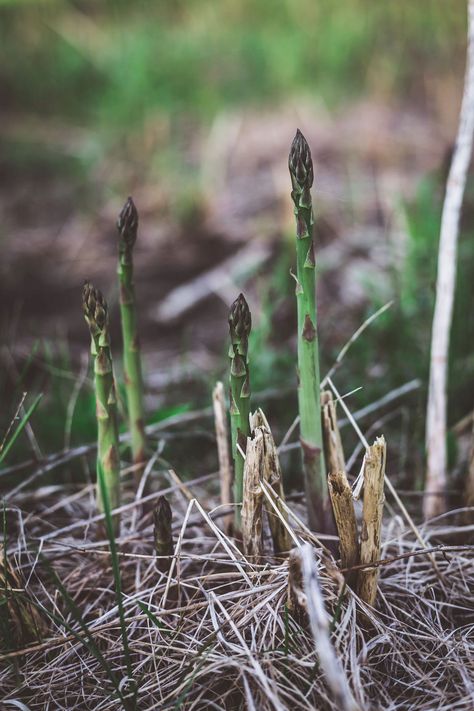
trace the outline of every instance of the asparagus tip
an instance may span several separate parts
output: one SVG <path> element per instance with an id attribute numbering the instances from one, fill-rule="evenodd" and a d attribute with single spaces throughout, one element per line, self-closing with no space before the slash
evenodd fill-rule
<path id="1" fill-rule="evenodd" d="M 231 306 L 229 314 L 229 324 L 232 340 L 248 339 L 251 328 L 251 313 L 247 302 L 243 294 L 241 292 Z"/>
<path id="2" fill-rule="evenodd" d="M 131 249 L 136 241 L 138 226 L 138 212 L 131 196 L 129 196 L 120 213 L 117 222 L 117 227 L 121 239 L 127 248 Z"/>
<path id="3" fill-rule="evenodd" d="M 298 127 L 290 149 L 289 158 L 289 169 L 292 176 L 301 188 L 311 188 L 313 181 L 313 165 L 310 148 L 307 141 Z"/>
<path id="4" fill-rule="evenodd" d="M 102 330 L 106 324 L 107 320 L 107 304 L 101 291 L 93 286 L 91 282 L 86 279 L 83 286 L 82 297 L 83 310 L 85 318 L 91 328 L 95 330 Z"/>
<path id="5" fill-rule="evenodd" d="M 155 521 L 164 517 L 167 519 L 171 519 L 172 515 L 171 507 L 167 498 L 163 494 L 157 498 L 153 513 Z"/>
<path id="6" fill-rule="evenodd" d="M 153 511 L 154 533 L 156 541 L 167 541 L 172 535 L 172 510 L 168 499 L 162 494 L 157 500 Z"/>

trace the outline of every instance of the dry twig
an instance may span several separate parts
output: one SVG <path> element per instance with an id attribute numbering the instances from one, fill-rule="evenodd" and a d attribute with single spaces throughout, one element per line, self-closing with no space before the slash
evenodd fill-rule
<path id="1" fill-rule="evenodd" d="M 431 494 L 443 494 L 446 488 L 446 469 L 447 373 L 449 342 L 455 290 L 457 250 L 460 216 L 468 169 L 471 157 L 474 128 L 474 0 L 468 0 L 468 40 L 467 61 L 461 110 L 458 131 L 448 178 L 442 214 L 439 248 L 435 306 L 432 329 L 429 385 L 426 428 L 427 471 L 425 490 Z M 443 495 L 424 497 L 424 515 L 427 520 L 445 511 L 446 502 Z"/>

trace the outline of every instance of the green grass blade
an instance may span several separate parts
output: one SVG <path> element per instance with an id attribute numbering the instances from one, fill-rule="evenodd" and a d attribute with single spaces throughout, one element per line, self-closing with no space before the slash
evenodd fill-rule
<path id="1" fill-rule="evenodd" d="M 21 433 L 28 423 L 44 394 L 40 393 L 35 399 L 28 410 L 22 418 L 18 426 L 7 443 L 4 442 L 0 447 L 0 464 L 2 463 L 12 448 Z"/>
<path id="2" fill-rule="evenodd" d="M 142 601 L 137 601 L 137 604 L 150 620 L 159 630 L 165 634 L 170 634 L 174 631 L 162 623 L 146 605 Z"/>

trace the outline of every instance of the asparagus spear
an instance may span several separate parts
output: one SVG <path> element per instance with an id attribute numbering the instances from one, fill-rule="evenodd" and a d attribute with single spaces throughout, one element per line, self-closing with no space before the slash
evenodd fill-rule
<path id="1" fill-rule="evenodd" d="M 241 293 L 231 306 L 229 315 L 230 343 L 229 353 L 230 361 L 230 406 L 232 449 L 234 464 L 234 502 L 237 506 L 235 512 L 235 529 L 240 532 L 241 524 L 241 507 L 243 496 L 243 482 L 244 458 L 241 452 L 245 453 L 247 438 L 250 434 L 249 416 L 250 412 L 250 384 L 248 362 L 248 340 L 251 328 L 251 313 L 244 297 Z"/>
<path id="2" fill-rule="evenodd" d="M 296 295 L 297 301 L 298 342 L 298 396 L 300 420 L 300 440 L 302 449 L 309 522 L 312 527 L 324 527 L 328 496 L 322 436 L 320 396 L 320 377 L 317 332 L 315 262 L 313 239 L 313 215 L 311 194 L 310 190 L 313 183 L 313 166 L 310 149 L 304 136 L 298 129 L 292 144 L 289 156 L 289 168 L 292 184 L 291 196 L 293 201 L 296 221 L 297 277 Z"/>
<path id="3" fill-rule="evenodd" d="M 154 538 L 156 555 L 158 556 L 157 561 L 157 566 L 160 571 L 165 573 L 169 570 L 171 563 L 171 557 L 174 551 L 172 532 L 172 510 L 166 497 L 163 495 L 158 498 L 153 512 L 154 528 Z"/>
<path id="4" fill-rule="evenodd" d="M 103 476 L 109 504 L 110 510 L 117 508 L 120 503 L 120 469 L 117 406 L 108 324 L 108 311 L 106 302 L 101 292 L 86 281 L 83 288 L 83 312 L 91 334 L 91 352 L 94 358 L 96 409 L 98 432 L 97 477 Z M 104 505 L 98 483 L 97 500 L 99 510 L 104 512 Z M 119 531 L 119 519 L 116 515 L 114 519 L 115 534 Z"/>
<path id="5" fill-rule="evenodd" d="M 120 289 L 120 306 L 123 342 L 124 374 L 133 461 L 138 464 L 144 462 L 145 456 L 146 440 L 144 426 L 143 384 L 135 300 L 133 276 L 133 247 L 136 241 L 138 225 L 138 213 L 133 200 L 129 196 L 118 218 L 117 227 L 119 234 L 119 254 L 118 273 Z"/>

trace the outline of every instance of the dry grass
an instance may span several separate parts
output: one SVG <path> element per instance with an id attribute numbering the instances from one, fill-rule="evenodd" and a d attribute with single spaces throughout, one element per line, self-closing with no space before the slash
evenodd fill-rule
<path id="1" fill-rule="evenodd" d="M 215 507 L 201 481 L 187 483 L 196 499 L 189 501 L 177 484 L 161 490 L 173 501 L 176 553 L 169 574 L 159 573 L 154 556 L 151 505 L 159 493 L 148 495 L 143 506 L 128 494 L 122 512 L 122 536 L 118 542 L 123 581 L 124 605 L 139 709 L 338 709 L 338 697 L 324 673 L 320 649 L 304 612 L 287 612 L 288 561 L 271 559 L 264 565 L 249 564 L 233 541 L 217 526 L 225 509 Z M 329 622 L 330 641 L 355 701 L 362 709 L 472 709 L 474 696 L 474 546 L 465 545 L 473 535 L 474 525 L 459 525 L 466 517 L 455 511 L 423 529 L 423 536 L 436 560 L 439 575 L 415 538 L 398 516 L 384 525 L 377 611 L 364 606 L 348 587 L 325 550 L 313 542 L 318 577 Z M 80 611 L 89 631 L 126 693 L 127 683 L 120 627 L 107 540 L 101 540 L 89 486 L 73 494 L 44 486 L 22 502 L 22 510 L 8 504 L 8 558 L 23 584 L 19 594 L 34 602 L 47 622 L 48 630 L 42 641 L 26 643 L 21 650 L 0 657 L 0 685 L 4 709 L 19 707 L 14 701 L 22 701 L 30 709 L 122 709 L 104 668 L 84 642 L 86 635 L 51 579 L 46 560 L 51 564 Z M 296 540 L 303 544 L 309 536 L 290 519 Z M 160 627 L 143 611 L 143 604 L 156 617 Z M 297 505 L 291 504 L 297 515 L 304 515 Z"/>

